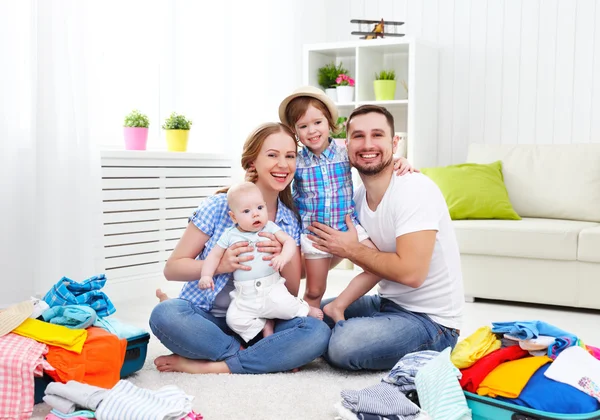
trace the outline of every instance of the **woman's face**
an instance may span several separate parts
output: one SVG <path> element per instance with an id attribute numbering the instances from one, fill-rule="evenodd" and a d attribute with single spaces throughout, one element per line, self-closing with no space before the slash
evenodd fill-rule
<path id="1" fill-rule="evenodd" d="M 284 190 L 288 186 L 292 180 L 296 169 L 296 159 L 297 151 L 296 144 L 292 138 L 287 134 L 283 132 L 277 132 L 267 137 L 264 142 L 258 156 L 255 161 L 254 164 L 258 177 L 256 184 L 262 189 L 271 190 L 279 192 Z"/>

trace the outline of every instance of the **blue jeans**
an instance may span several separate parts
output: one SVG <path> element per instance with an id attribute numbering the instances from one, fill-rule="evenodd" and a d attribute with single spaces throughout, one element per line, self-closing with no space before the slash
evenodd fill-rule
<path id="1" fill-rule="evenodd" d="M 341 321 L 334 325 L 331 319 L 325 315 L 325 320 L 333 329 L 325 359 L 336 367 L 351 370 L 383 370 L 390 369 L 405 355 L 412 352 L 427 350 L 441 351 L 449 346 L 455 347 L 459 333 L 456 329 L 445 327 L 434 322 L 425 314 L 409 312 L 393 302 L 378 295 L 368 295 L 362 297 L 349 306 L 345 313 L 346 321 Z M 323 306 L 334 299 L 328 299 L 322 303 Z"/>
<path id="2" fill-rule="evenodd" d="M 197 307 L 191 302 L 181 299 L 169 299 L 158 304 L 152 311 L 149 322 L 152 332 L 170 351 L 186 358 L 216 361 L 224 361 L 232 373 L 264 373 L 288 371 L 306 364 L 322 355 L 327 348 L 331 332 L 330 328 L 322 321 L 311 317 L 299 317 L 284 321 L 276 321 L 274 334 L 257 342 L 244 350 L 240 349 L 241 339 L 227 327 L 225 317 L 217 317 Z"/>

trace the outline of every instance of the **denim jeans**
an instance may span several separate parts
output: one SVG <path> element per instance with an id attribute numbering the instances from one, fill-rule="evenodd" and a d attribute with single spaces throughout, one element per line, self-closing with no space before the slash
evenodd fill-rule
<path id="1" fill-rule="evenodd" d="M 368 295 L 362 297 L 348 307 L 345 313 L 346 321 L 340 321 L 334 325 L 329 317 L 325 316 L 325 320 L 333 329 L 328 348 L 325 357 L 331 364 L 337 367 L 350 370 L 382 370 L 391 369 L 405 354 L 423 350 L 441 351 L 449 346 L 453 348 L 456 344 L 459 334 L 458 330 L 445 327 L 434 322 L 425 314 L 409 312 L 393 302 L 378 295 Z M 323 306 L 334 299 L 328 299 L 321 304 Z"/>
<path id="2" fill-rule="evenodd" d="M 225 361 L 232 373 L 264 373 L 288 371 L 306 364 L 322 355 L 327 348 L 331 332 L 330 328 L 322 321 L 311 317 L 299 317 L 284 321 L 276 321 L 274 334 L 258 341 L 244 350 L 240 349 L 241 339 L 227 327 L 225 317 L 217 317 L 197 307 L 191 302 L 181 299 L 169 299 L 158 304 L 152 311 L 149 322 L 152 332 L 171 352 L 187 358 L 217 361 Z"/>

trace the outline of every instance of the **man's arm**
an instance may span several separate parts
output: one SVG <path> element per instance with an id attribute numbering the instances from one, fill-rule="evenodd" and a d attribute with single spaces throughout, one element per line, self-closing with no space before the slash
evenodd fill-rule
<path id="1" fill-rule="evenodd" d="M 347 258 L 365 270 L 387 280 L 393 281 L 414 288 L 420 287 L 427 277 L 435 243 L 437 231 L 427 230 L 406 234 L 396 238 L 396 253 L 388 253 L 369 248 L 359 243 L 349 248 Z"/>

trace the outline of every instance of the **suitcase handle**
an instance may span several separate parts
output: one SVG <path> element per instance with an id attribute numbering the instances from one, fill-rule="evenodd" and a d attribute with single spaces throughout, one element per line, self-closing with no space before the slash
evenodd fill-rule
<path id="1" fill-rule="evenodd" d="M 540 420 L 539 418 L 535 417 L 531 417 L 526 415 L 515 413 L 514 412 L 510 420 Z"/>

